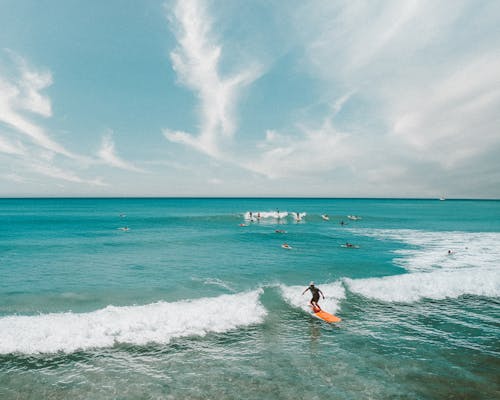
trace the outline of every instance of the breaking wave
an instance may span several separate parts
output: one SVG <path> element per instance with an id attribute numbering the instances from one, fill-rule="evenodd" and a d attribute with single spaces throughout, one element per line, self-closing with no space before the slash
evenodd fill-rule
<path id="1" fill-rule="evenodd" d="M 381 230 L 355 229 L 355 233 L 383 240 L 389 240 L 401 242 L 407 245 L 407 248 L 394 251 L 394 263 L 406 269 L 410 273 L 380 278 L 354 279 L 345 279 L 344 281 L 351 291 L 373 299 L 391 302 L 413 302 L 425 298 L 438 300 L 448 298 L 456 298 L 465 294 L 492 297 L 500 297 L 500 271 L 498 267 L 500 258 L 500 233 L 440 232 L 432 232 L 408 230 Z"/>
<path id="2" fill-rule="evenodd" d="M 498 266 L 500 258 L 500 233 L 494 232 L 481 233 L 461 232 L 434 232 L 410 230 L 404 230 L 354 229 L 354 233 L 382 240 L 390 240 L 405 243 L 409 248 L 396 250 L 394 263 L 411 272 L 422 272 L 440 269 L 454 269 L 483 267 L 490 268 Z"/>
<path id="3" fill-rule="evenodd" d="M 70 312 L 45 314 L 34 316 L 9 316 L 0 318 L 0 354 L 18 353 L 53 353 L 61 351 L 67 353 L 86 349 L 108 347 L 121 343 L 140 345 L 151 343 L 166 343 L 175 338 L 190 336 L 202 336 L 214 332 L 220 333 L 262 322 L 267 312 L 258 299 L 263 290 L 255 291 L 233 295 L 223 295 L 218 297 L 168 303 L 162 302 L 147 305 L 119 307 L 109 306 L 103 309 L 86 313 L 74 313 Z"/>
<path id="4" fill-rule="evenodd" d="M 356 279 L 343 279 L 350 291 L 372 299 L 389 302 L 400 302 L 409 303 L 418 301 L 425 298 L 429 299 L 440 300 L 447 298 L 456 298 L 463 295 L 472 295 L 492 297 L 500 297 L 500 273 L 496 270 L 474 269 L 466 269 L 458 271 L 441 271 L 414 273 L 378 278 Z"/>

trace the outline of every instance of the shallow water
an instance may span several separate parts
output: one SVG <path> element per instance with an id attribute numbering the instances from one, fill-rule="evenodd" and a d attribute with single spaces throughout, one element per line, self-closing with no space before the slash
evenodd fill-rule
<path id="1" fill-rule="evenodd" d="M 492 399 L 500 396 L 498 381 L 500 317 L 500 201 L 329 199 L 2 199 L 0 203 L 0 399 L 216 398 L 281 399 L 312 398 Z M 300 295 L 311 279 L 325 292 L 322 308 L 341 317 L 343 322 L 331 326 L 311 317 L 307 305 L 309 295 Z M 340 247 L 348 241 L 360 248 Z M 331 217 L 327 222 L 320 217 L 325 213 Z M 292 250 L 280 247 L 286 241 Z M 347 215 L 362 216 L 352 221 Z M 294 212 L 302 215 L 297 223 Z"/>

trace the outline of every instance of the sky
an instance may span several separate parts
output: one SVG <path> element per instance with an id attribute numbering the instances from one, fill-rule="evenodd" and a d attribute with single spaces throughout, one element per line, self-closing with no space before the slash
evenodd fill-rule
<path id="1" fill-rule="evenodd" d="M 500 1 L 452 1 L 252 0 L 107 1 L 0 0 L 0 197 L 47 196 L 262 196 L 333 197 L 500 198 Z"/>

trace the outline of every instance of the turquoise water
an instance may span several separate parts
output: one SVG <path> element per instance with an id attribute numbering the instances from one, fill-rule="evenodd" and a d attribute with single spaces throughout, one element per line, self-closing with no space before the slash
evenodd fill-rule
<path id="1" fill-rule="evenodd" d="M 26 399 L 305 399 L 491 399 L 500 397 L 498 375 L 500 348 L 500 201 L 332 199 L 0 199 L 0 399 Z M 307 305 L 309 295 L 300 295 L 312 279 L 325 294 L 322 308 L 341 317 L 343 322 L 332 326 L 311 317 Z M 341 247 L 348 241 L 360 248 Z M 357 220 L 348 219 L 348 214 L 362 217 Z M 286 242 L 293 248 L 288 250 L 280 246 Z M 293 213 L 303 216 L 297 222 Z"/>

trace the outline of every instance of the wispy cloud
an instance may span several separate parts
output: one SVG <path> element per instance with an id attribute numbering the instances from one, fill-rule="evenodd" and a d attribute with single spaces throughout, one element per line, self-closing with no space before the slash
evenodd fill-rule
<path id="1" fill-rule="evenodd" d="M 447 168 L 452 167 L 465 160 L 479 155 L 494 145 L 499 145 L 498 128 L 500 124 L 500 80 L 497 75 L 500 70 L 500 54 L 484 54 L 475 59 L 456 66 L 449 76 L 435 79 L 429 79 L 428 86 L 414 88 L 412 96 L 394 101 L 389 119 L 393 122 L 392 137 L 396 140 L 403 140 L 411 148 L 425 155 L 427 159 L 435 161 Z"/>
<path id="2" fill-rule="evenodd" d="M 493 2 L 479 4 L 467 1 L 438 3 L 422 1 L 364 3 L 345 1 L 317 4 L 306 1 L 298 8 L 295 20 L 295 40 L 303 45 L 306 56 L 302 64 L 323 86 L 323 92 L 340 99 L 323 119 L 324 123 L 316 129 L 310 119 L 302 122 L 300 114 L 286 129 L 268 133 L 266 140 L 260 144 L 261 156 L 245 163 L 247 167 L 271 177 L 310 175 L 332 171 L 338 168 L 349 168 L 351 180 L 394 190 L 403 187 L 403 179 L 429 194 L 449 176 L 446 186 L 460 185 L 460 180 L 474 164 L 480 172 L 481 158 L 500 147 L 498 135 L 500 99 L 498 19 L 493 18 L 500 10 L 500 6 Z M 351 109 L 362 109 L 363 113 L 354 113 L 357 119 L 342 111 L 347 100 Z M 344 124 L 342 130 L 334 123 L 337 113 Z M 429 171 L 443 178 L 430 180 Z"/>
<path id="3" fill-rule="evenodd" d="M 40 160 L 32 162 L 29 166 L 33 170 L 42 175 L 53 178 L 57 180 L 61 180 L 73 183 L 86 184 L 94 186 L 106 186 L 106 185 L 101 178 L 87 179 L 81 177 L 77 175 L 73 172 L 69 170 L 60 168 L 52 164 L 47 163 Z"/>
<path id="4" fill-rule="evenodd" d="M 6 153 L 7 154 L 16 155 L 20 156 L 25 154 L 25 150 L 23 144 L 18 141 L 14 142 L 4 137 L 0 136 L 0 152 Z"/>
<path id="5" fill-rule="evenodd" d="M 79 156 L 69 151 L 62 145 L 53 140 L 46 132 L 44 128 L 38 124 L 33 122 L 29 115 L 30 113 L 41 116 L 46 118 L 52 115 L 51 103 L 49 98 L 41 93 L 42 90 L 48 87 L 52 84 L 52 77 L 50 72 L 45 70 L 39 71 L 31 68 L 23 58 L 11 51 L 7 51 L 8 57 L 14 62 L 16 69 L 14 76 L 2 76 L 0 71 L 0 121 L 10 128 L 30 139 L 35 144 L 45 149 L 64 156 L 75 159 L 79 159 Z"/>
<path id="6" fill-rule="evenodd" d="M 348 93 L 333 104 L 331 112 L 317 127 L 303 124 L 298 126 L 298 132 L 288 132 L 282 133 L 272 130 L 267 130 L 265 140 L 256 146 L 262 151 L 258 157 L 245 161 L 242 166 L 252 171 L 257 172 L 273 179 L 280 178 L 306 176 L 313 174 L 321 174 L 349 164 L 355 151 L 357 141 L 351 134 L 341 131 L 335 126 L 334 119 L 350 96 Z"/>
<path id="7" fill-rule="evenodd" d="M 171 54 L 172 63 L 180 82 L 196 93 L 200 102 L 200 129 L 198 133 L 194 134 L 176 130 L 166 129 L 162 132 L 169 141 L 185 144 L 214 157 L 221 157 L 220 139 L 231 137 L 234 133 L 236 127 L 235 108 L 240 90 L 258 77 L 260 72 L 258 67 L 252 66 L 228 77 L 221 76 L 219 65 L 222 54 L 222 47 L 217 41 L 213 32 L 213 22 L 204 1 L 194 0 L 179 0 L 175 5 L 170 19 L 173 30 L 178 42 L 178 46 Z"/>
<path id="8" fill-rule="evenodd" d="M 500 82 L 497 72 L 500 68 L 498 25 L 491 16 L 499 13 L 500 7 L 493 2 L 480 4 L 464 1 L 439 3 L 423 1 L 369 3 L 341 2 L 333 6 L 327 4 L 315 8 L 317 12 L 305 22 L 300 14 L 296 20 L 309 27 L 306 49 L 313 70 L 334 89 L 343 86 L 356 87 L 359 96 L 372 104 L 365 117 L 383 119 L 386 125 L 386 132 L 379 132 L 379 139 L 389 145 L 402 145 L 419 152 L 418 158 L 448 166 L 486 151 L 494 142 L 499 119 L 497 111 L 500 107 Z"/>
<path id="9" fill-rule="evenodd" d="M 131 163 L 123 159 L 116 154 L 115 145 L 112 136 L 112 131 L 109 131 L 103 136 L 101 146 L 98 152 L 99 158 L 105 163 L 113 167 L 122 169 L 134 172 L 146 172 L 142 169 L 137 167 Z"/>
<path id="10" fill-rule="evenodd" d="M 47 118 L 52 117 L 52 108 L 50 98 L 43 94 L 43 90 L 52 85 L 52 76 L 49 71 L 36 69 L 30 66 L 26 60 L 12 51 L 8 50 L 1 55 L 6 55 L 6 58 L 0 58 L 0 109 L 0 126 L 3 126 L 3 134 L 0 138 L 0 151 L 11 158 L 10 165 L 15 165 L 18 173 L 3 175 L 3 179 L 18 182 L 25 182 L 26 178 L 20 174 L 45 176 L 65 181 L 95 185 L 102 183 L 98 180 L 88 180 L 80 177 L 69 169 L 59 167 L 54 164 L 56 156 L 61 156 L 75 164 L 88 163 L 90 159 L 72 152 L 50 137 L 41 123 L 36 122 L 36 116 Z"/>
<path id="11" fill-rule="evenodd" d="M 0 178 L 4 180 L 13 182 L 18 183 L 23 183 L 25 182 L 25 178 L 15 173 L 6 173 L 0 175 Z"/>
<path id="12" fill-rule="evenodd" d="M 92 166 L 105 164 L 109 166 L 135 172 L 144 172 L 143 170 L 124 160 L 117 155 L 111 133 L 105 135 L 98 153 L 98 158 L 83 155 L 70 151 L 63 145 L 54 140 L 44 127 L 43 120 L 52 117 L 52 107 L 50 98 L 42 92 L 53 83 L 52 74 L 47 70 L 34 68 L 22 57 L 12 51 L 8 50 L 3 53 L 6 57 L 0 60 L 0 127 L 3 127 L 0 137 L 0 152 L 13 158 L 12 163 L 16 165 L 19 172 L 16 176 L 16 180 L 20 182 L 24 178 L 19 174 L 45 176 L 58 180 L 94 186 L 100 186 L 104 184 L 101 178 L 85 178 L 79 175 L 78 170 L 87 169 Z M 3 175 L 3 179 L 10 180 L 8 175 Z"/>

